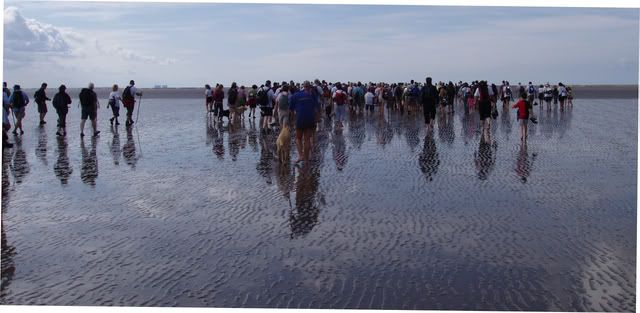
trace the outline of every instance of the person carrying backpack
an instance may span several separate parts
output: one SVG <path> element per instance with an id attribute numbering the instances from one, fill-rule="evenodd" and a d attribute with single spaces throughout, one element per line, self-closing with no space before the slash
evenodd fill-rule
<path id="1" fill-rule="evenodd" d="M 257 100 L 261 110 L 261 119 L 260 124 L 262 129 L 264 130 L 268 129 L 273 113 L 273 109 L 272 102 L 274 97 L 274 93 L 271 87 L 271 80 L 266 80 L 265 85 L 260 88 L 257 93 Z"/>
<path id="2" fill-rule="evenodd" d="M 94 91 L 94 84 L 89 82 L 88 88 L 84 88 L 80 91 L 79 97 L 81 109 L 81 121 L 80 125 L 81 131 L 81 137 L 84 137 L 84 128 L 87 117 L 91 120 L 93 131 L 94 129 L 94 137 L 97 137 L 100 132 L 97 129 L 97 111 L 99 108 L 99 104 L 98 100 L 97 95 Z"/>
<path id="3" fill-rule="evenodd" d="M 133 113 L 135 105 L 135 96 L 142 96 L 142 92 L 138 92 L 135 84 L 134 80 L 131 80 L 129 86 L 125 87 L 121 97 L 123 104 L 127 111 L 127 120 L 125 124 L 127 127 L 131 126 L 134 122 L 132 118 Z"/>
<path id="4" fill-rule="evenodd" d="M 58 90 L 60 91 L 56 94 L 55 94 L 53 99 L 52 104 L 55 109 L 58 116 L 58 129 L 56 133 L 57 136 L 66 136 L 66 117 L 68 112 L 69 106 L 72 102 L 70 96 L 66 92 L 66 85 L 61 85 Z"/>
<path id="5" fill-rule="evenodd" d="M 278 113 L 279 123 L 281 127 L 285 127 L 285 124 L 288 128 L 290 124 L 289 122 L 290 118 L 289 105 L 289 99 L 290 95 L 289 90 L 289 85 L 283 85 L 280 91 L 276 100 L 277 107 Z"/>
<path id="6" fill-rule="evenodd" d="M 41 88 L 36 91 L 34 95 L 34 101 L 36 102 L 39 115 L 40 115 L 40 120 L 39 125 L 41 126 L 45 124 L 46 122 L 44 118 L 47 112 L 46 101 L 51 100 L 51 99 L 46 96 L 46 92 L 45 91 L 47 87 L 47 83 L 42 83 Z"/>
<path id="7" fill-rule="evenodd" d="M 26 109 L 25 111 L 26 106 L 29 102 L 29 99 L 26 93 L 22 91 L 19 85 L 14 85 L 14 91 L 9 100 L 14 114 L 16 119 L 13 134 L 17 136 L 17 129 L 20 129 L 20 135 L 24 134 L 22 125 L 22 121 L 26 114 Z"/>
<path id="8" fill-rule="evenodd" d="M 348 97 L 341 84 L 337 84 L 337 89 L 333 97 L 336 109 L 335 108 L 336 116 L 336 125 L 339 127 L 344 127 L 342 122 L 344 118 L 345 112 L 345 107 L 348 100 Z"/>
<path id="9" fill-rule="evenodd" d="M 421 93 L 421 102 L 423 106 L 423 112 L 425 121 L 425 125 L 431 130 L 433 130 L 434 120 L 435 122 L 436 111 L 437 95 L 438 91 L 434 85 L 432 85 L 432 81 L 431 77 L 427 77 L 425 86 L 422 87 Z"/>
<path id="10" fill-rule="evenodd" d="M 474 96 L 478 105 L 478 109 L 481 122 L 482 120 L 482 134 L 484 139 L 488 142 L 489 136 L 491 117 L 490 119 L 492 109 L 491 98 L 493 96 L 493 92 L 491 88 L 489 88 L 486 81 L 480 81 L 478 87 L 475 92 Z"/>
<path id="11" fill-rule="evenodd" d="M 532 104 L 534 103 L 535 99 L 537 93 L 534 85 L 532 85 L 532 82 L 529 82 L 527 89 L 527 95 L 528 101 Z"/>

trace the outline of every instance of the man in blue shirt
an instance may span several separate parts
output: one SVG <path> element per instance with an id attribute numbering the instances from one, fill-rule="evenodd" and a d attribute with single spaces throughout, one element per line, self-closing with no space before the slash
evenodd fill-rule
<path id="1" fill-rule="evenodd" d="M 320 114 L 320 106 L 317 98 L 312 91 L 312 87 L 310 81 L 305 81 L 303 85 L 304 89 L 294 94 L 289 101 L 289 109 L 295 111 L 296 121 L 296 142 L 298 153 L 298 159 L 296 163 L 300 162 L 304 160 L 304 164 L 308 163 L 311 147 L 311 143 L 316 127 L 316 122 L 319 118 Z M 304 147 L 302 140 L 304 135 Z"/>

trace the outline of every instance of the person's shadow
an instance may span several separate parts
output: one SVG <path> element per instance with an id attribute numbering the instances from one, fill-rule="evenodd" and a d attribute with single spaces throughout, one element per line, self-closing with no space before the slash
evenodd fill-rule
<path id="1" fill-rule="evenodd" d="M 488 142 L 481 138 L 479 143 L 478 150 L 474 154 L 474 158 L 477 174 L 478 179 L 482 180 L 486 180 L 492 171 L 495 165 L 497 148 L 497 143 L 492 144 Z"/>
<path id="2" fill-rule="evenodd" d="M 114 165 L 119 165 L 121 156 L 122 154 L 122 149 L 120 145 L 120 139 L 119 134 L 117 129 L 112 126 L 111 131 L 113 135 L 112 140 L 109 146 L 111 154 L 113 159 Z"/>
<path id="3" fill-rule="evenodd" d="M 13 158 L 13 163 L 12 170 L 14 178 L 14 182 L 19 185 L 23 180 L 30 171 L 30 166 L 27 159 L 27 155 L 22 146 L 22 137 L 16 137 L 14 147 L 15 150 Z"/>
<path id="4" fill-rule="evenodd" d="M 319 185 L 319 166 L 312 166 L 300 171 L 297 178 L 296 185 L 295 207 L 290 210 L 289 215 L 289 224 L 291 232 L 290 237 L 293 239 L 303 237 L 310 233 L 314 227 L 318 224 L 319 213 L 320 211 L 316 200 L 316 196 Z"/>
<path id="5" fill-rule="evenodd" d="M 38 135 L 38 144 L 35 150 L 35 154 L 38 159 L 40 159 L 45 166 L 48 166 L 46 153 L 47 155 L 47 135 L 46 131 L 44 127 L 39 127 L 38 130 L 39 134 Z"/>
<path id="6" fill-rule="evenodd" d="M 527 180 L 530 175 L 533 163 L 537 155 L 536 153 L 533 153 L 530 158 L 527 148 L 527 142 L 521 143 L 520 148 L 517 159 L 516 166 L 516 173 L 520 179 L 523 184 L 527 182 Z"/>
<path id="7" fill-rule="evenodd" d="M 137 165 L 138 157 L 136 151 L 136 144 L 134 139 L 132 127 L 128 127 L 127 130 L 127 139 L 126 143 L 122 147 L 122 154 L 125 161 L 132 169 L 135 169 L 136 163 Z"/>

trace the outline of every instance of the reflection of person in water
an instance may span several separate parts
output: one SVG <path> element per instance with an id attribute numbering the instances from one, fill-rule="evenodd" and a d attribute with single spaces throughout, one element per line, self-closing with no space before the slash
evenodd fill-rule
<path id="1" fill-rule="evenodd" d="M 261 132 L 259 140 L 260 140 L 260 158 L 256 168 L 259 174 L 266 179 L 267 184 L 272 184 L 272 162 L 274 158 L 273 150 L 270 143 L 274 142 L 271 134 Z"/>
<path id="2" fill-rule="evenodd" d="M 319 172 L 320 166 L 314 165 L 300 172 L 297 178 L 296 187 L 295 207 L 289 212 L 289 225 L 291 229 L 291 238 L 298 238 L 310 233 L 314 226 L 318 224 L 319 208 L 316 199 L 316 195 L 318 190 L 320 174 Z"/>
<path id="3" fill-rule="evenodd" d="M 349 123 L 349 129 L 348 136 L 351 143 L 353 147 L 354 147 L 358 150 L 360 150 L 365 140 L 366 135 L 365 132 L 365 120 L 360 116 L 354 114 L 350 116 Z"/>
<path id="4" fill-rule="evenodd" d="M 81 138 L 82 165 L 81 170 L 81 179 L 84 183 L 94 187 L 96 183 L 96 179 L 98 175 L 98 162 L 96 152 L 96 141 L 97 139 L 94 135 L 91 139 L 91 150 L 87 151 L 84 140 L 84 138 Z"/>
<path id="5" fill-rule="evenodd" d="M 8 201 L 9 189 L 11 184 L 9 175 L 11 159 L 11 154 L 9 153 L 9 149 L 4 149 L 2 156 L 2 199 L 1 197 L 2 204 L 2 208 L 6 208 L 6 201 Z"/>
<path id="6" fill-rule="evenodd" d="M 54 172 L 56 176 L 60 179 L 62 185 L 66 185 L 72 172 L 67 152 L 68 145 L 66 141 L 66 137 L 62 136 L 57 136 L 57 147 L 58 157 L 56 162 L 54 166 Z"/>
<path id="7" fill-rule="evenodd" d="M 520 179 L 522 183 L 526 183 L 531 171 L 532 166 L 534 161 L 536 157 L 536 153 L 532 153 L 531 159 L 529 159 L 529 155 L 527 150 L 527 146 L 526 141 L 520 144 L 520 148 L 517 159 L 516 166 L 516 173 Z"/>
<path id="8" fill-rule="evenodd" d="M 255 123 L 255 120 L 251 119 L 250 118 L 249 123 L 250 127 L 248 133 L 247 138 L 248 136 L 248 142 L 254 152 L 258 152 L 257 135 L 257 131 Z"/>
<path id="9" fill-rule="evenodd" d="M 242 141 L 243 134 L 239 130 L 244 126 L 240 125 L 229 124 L 229 136 L 228 141 L 229 151 L 232 161 L 236 161 L 239 153 Z"/>
<path id="10" fill-rule="evenodd" d="M 131 166 L 132 169 L 134 169 L 137 162 L 138 158 L 136 154 L 136 147 L 133 135 L 133 127 L 129 127 L 127 130 L 127 139 L 126 143 L 122 147 L 122 153 L 123 157 L 127 164 Z"/>
<path id="11" fill-rule="evenodd" d="M 37 129 L 39 133 L 38 136 L 38 144 L 35 151 L 35 155 L 40 159 L 45 166 L 48 166 L 47 161 L 46 152 L 47 154 L 47 135 L 46 131 L 44 127 L 41 127 Z"/>
<path id="12" fill-rule="evenodd" d="M 223 160 L 224 158 L 225 153 L 224 140 L 224 135 L 223 131 L 219 128 L 217 128 L 221 126 L 214 126 L 215 128 L 213 132 L 213 151 L 219 160 Z"/>
<path id="13" fill-rule="evenodd" d="M 496 152 L 497 148 L 497 144 L 492 144 L 486 141 L 481 138 L 479 145 L 478 151 L 474 153 L 476 169 L 477 169 L 477 175 L 480 180 L 486 180 L 493 169 L 495 164 Z"/>
<path id="14" fill-rule="evenodd" d="M 425 176 L 428 181 L 432 181 L 434 176 L 437 172 L 440 162 L 435 141 L 433 137 L 433 133 L 430 133 L 425 136 L 423 150 L 419 158 L 419 165 L 421 170 Z"/>
<path id="15" fill-rule="evenodd" d="M 348 160 L 348 156 L 346 144 L 344 136 L 341 130 L 336 130 L 333 134 L 333 142 L 332 140 L 333 148 L 333 156 L 336 166 L 336 168 L 340 171 L 345 167 Z"/>
<path id="16" fill-rule="evenodd" d="M 122 152 L 122 148 L 121 150 L 119 135 L 118 131 L 116 127 L 111 126 L 111 131 L 113 135 L 111 143 L 109 144 L 109 148 L 113 159 L 114 165 L 119 165 L 120 159 Z"/>
<path id="17" fill-rule="evenodd" d="M 438 120 L 438 134 L 440 142 L 445 142 L 450 146 L 454 143 L 455 137 L 454 125 L 453 114 L 441 114 Z"/>
<path id="18" fill-rule="evenodd" d="M 293 189 L 294 179 L 294 173 L 293 168 L 289 162 L 281 163 L 283 162 L 275 162 L 276 170 L 276 178 L 279 190 L 281 191 L 283 196 L 290 201 L 290 194 Z"/>
<path id="19" fill-rule="evenodd" d="M 30 172 L 30 166 L 29 166 L 26 153 L 22 147 L 22 137 L 16 137 L 14 146 L 15 152 L 13 158 L 13 170 L 12 168 L 15 183 L 20 184 L 25 176 Z"/>

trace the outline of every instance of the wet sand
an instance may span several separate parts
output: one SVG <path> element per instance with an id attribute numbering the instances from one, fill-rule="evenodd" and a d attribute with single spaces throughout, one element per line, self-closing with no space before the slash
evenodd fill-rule
<path id="1" fill-rule="evenodd" d="M 274 161 L 276 134 L 261 134 L 251 119 L 236 127 L 209 122 L 198 99 L 144 99 L 138 126 L 128 133 L 122 126 L 112 132 L 107 125 L 110 114 L 104 107 L 99 114 L 101 136 L 97 139 L 78 137 L 79 110 L 73 106 L 68 118 L 70 135 L 64 140 L 55 137 L 55 114 L 49 113 L 46 127 L 38 129 L 35 107 L 28 107 L 24 137 L 17 139 L 17 148 L 3 151 L 2 176 L 2 304 L 236 307 L 587 311 L 635 311 L 636 223 L 637 99 L 576 99 L 573 109 L 539 113 L 539 125 L 530 124 L 529 145 L 522 147 L 514 109 L 494 121 L 492 143 L 481 143 L 477 113 L 466 116 L 459 107 L 453 116 L 438 119 L 434 135 L 426 135 L 421 118 L 388 111 L 383 120 L 376 115 L 351 117 L 341 132 L 327 124 L 318 132 L 311 164 L 304 170 Z M 292 160 L 298 157 L 292 144 Z"/>

